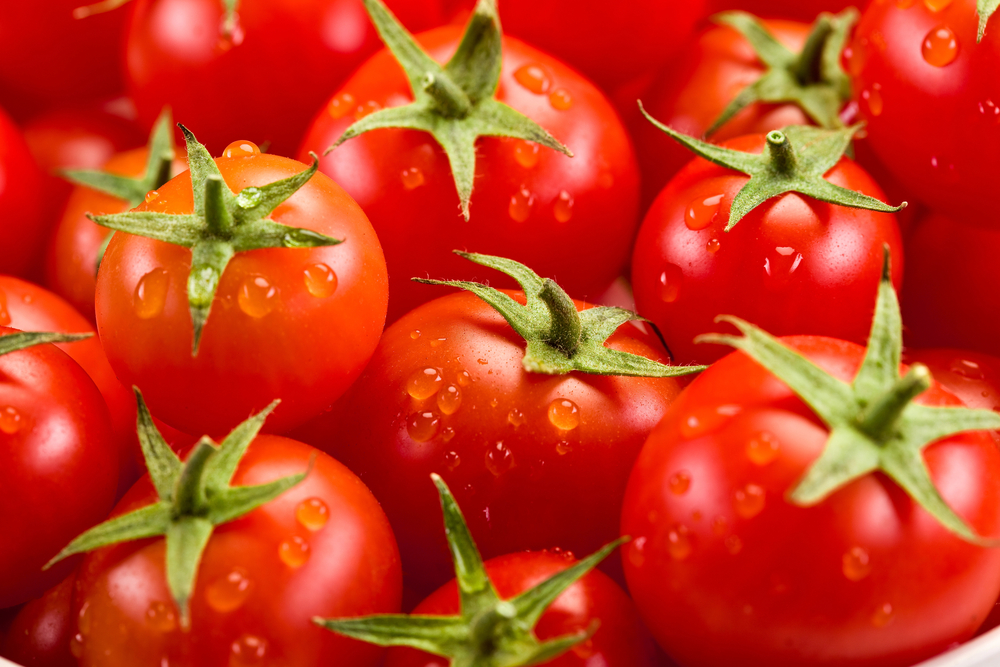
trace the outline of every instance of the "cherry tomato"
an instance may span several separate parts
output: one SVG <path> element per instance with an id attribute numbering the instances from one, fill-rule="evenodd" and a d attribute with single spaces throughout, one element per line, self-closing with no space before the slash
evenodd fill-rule
<path id="1" fill-rule="evenodd" d="M 7 638 L 0 641 L 1 655 L 19 664 L 34 667 L 77 667 L 77 663 L 69 648 L 74 626 L 72 616 L 72 598 L 76 576 L 74 572 L 39 598 L 27 603 L 13 620 Z"/>
<path id="2" fill-rule="evenodd" d="M 712 362 L 727 353 L 723 346 L 693 344 L 696 335 L 725 329 L 713 319 L 721 313 L 733 313 L 777 335 L 813 333 L 862 342 L 867 338 L 882 265 L 883 244 L 888 244 L 893 257 L 893 283 L 898 286 L 902 278 L 902 256 L 900 232 L 892 214 L 828 204 L 797 193 L 786 193 L 755 208 L 728 233 L 724 231 L 733 198 L 750 178 L 696 157 L 661 192 L 643 221 L 633 255 L 632 280 L 638 311 L 660 327 L 677 363 Z M 885 200 L 881 190 L 859 166 L 844 156 L 825 176 L 831 183 Z M 724 142 L 722 146 L 748 152 L 760 152 L 765 142 L 763 135 L 753 135 Z"/>
<path id="3" fill-rule="evenodd" d="M 625 571 L 633 598 L 657 641 L 682 665 L 911 665 L 971 636 L 991 608 L 1000 587 L 1000 551 L 970 544 L 950 532 L 883 474 L 869 474 L 848 483 L 811 508 L 798 506 L 784 499 L 824 447 L 830 434 L 814 413 L 781 382 L 740 351 L 720 360 L 687 387 L 646 443 L 630 478 L 623 511 L 622 530 L 635 538 L 623 551 Z M 935 486 L 949 506 L 981 535 L 996 536 L 1000 530 L 1000 450 L 987 434 L 973 431 L 927 445 L 922 454 Z M 781 339 L 837 379 L 850 383 L 861 363 L 866 350 L 849 342 L 803 335 Z M 915 400 L 922 405 L 961 406 L 957 398 L 935 384 Z"/>
<path id="4" fill-rule="evenodd" d="M 346 667 L 377 664 L 382 650 L 326 632 L 312 623 L 313 616 L 347 616 L 398 612 L 401 587 L 398 551 L 385 516 L 364 484 L 341 464 L 303 444 L 279 436 L 257 436 L 240 463 L 232 482 L 234 486 L 257 485 L 311 469 L 304 482 L 238 519 L 216 528 L 202 556 L 190 605 L 190 629 L 181 629 L 179 614 L 168 590 L 164 566 L 164 539 L 158 538 L 114 545 L 89 554 L 80 567 L 75 598 L 76 634 L 70 646 L 82 665 L 160 666 L 162 660 L 194 667 L 250 663 L 254 660 L 300 666 L 329 664 L 330 656 Z M 113 517 L 155 502 L 157 495 L 148 477 L 141 478 L 112 512 Z"/>

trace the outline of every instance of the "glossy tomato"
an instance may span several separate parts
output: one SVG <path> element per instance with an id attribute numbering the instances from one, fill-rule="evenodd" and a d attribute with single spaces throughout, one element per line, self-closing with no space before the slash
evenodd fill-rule
<path id="1" fill-rule="evenodd" d="M 793 505 L 786 496 L 823 449 L 830 435 L 815 414 L 784 384 L 740 351 L 717 362 L 685 389 L 645 445 L 630 478 L 623 511 L 622 530 L 635 538 L 622 552 L 626 575 L 639 611 L 661 645 L 682 665 L 910 665 L 971 636 L 990 610 L 1000 587 L 1000 551 L 968 543 L 949 531 L 886 476 L 872 473 L 852 481 L 812 507 Z M 1000 451 L 987 434 L 974 431 L 931 443 L 921 454 L 936 487 L 948 505 L 981 535 L 996 536 L 1000 530 Z M 788 337 L 782 341 L 843 382 L 851 382 L 866 352 L 859 346 L 825 337 Z M 922 405 L 958 406 L 962 402 L 936 384 L 915 400 Z"/>
<path id="2" fill-rule="evenodd" d="M 27 603 L 12 621 L 8 636 L 0 641 L 0 655 L 19 664 L 34 667 L 77 667 L 77 663 L 69 648 L 74 628 L 72 616 L 72 598 L 76 576 L 75 572 L 38 598 Z"/>
<path id="3" fill-rule="evenodd" d="M 183 630 L 164 573 L 164 539 L 158 538 L 114 545 L 88 555 L 80 568 L 74 600 L 75 636 L 70 646 L 82 665 L 161 666 L 163 661 L 193 667 L 252 664 L 254 660 L 299 667 L 329 664 L 331 655 L 344 667 L 378 664 L 382 650 L 323 631 L 312 623 L 313 616 L 348 616 L 399 611 L 401 583 L 398 552 L 389 525 L 375 498 L 360 480 L 339 463 L 307 446 L 279 436 L 257 436 L 241 461 L 232 482 L 235 487 L 262 484 L 309 469 L 306 480 L 235 521 L 217 526 L 202 556 L 190 605 L 190 629 Z M 147 476 L 137 483 L 115 509 L 113 517 L 155 502 L 157 495 Z"/>
<path id="4" fill-rule="evenodd" d="M 222 434 L 278 397 L 285 400 L 265 426 L 272 431 L 283 431 L 316 415 L 345 390 L 360 373 L 381 335 L 387 298 L 385 266 L 378 240 L 360 207 L 330 179 L 318 173 L 271 214 L 272 221 L 346 240 L 341 245 L 318 248 L 277 248 L 253 250 L 236 254 L 223 272 L 196 355 L 191 354 L 193 333 L 187 290 L 192 251 L 180 246 L 121 233 L 114 235 L 98 274 L 96 301 L 98 328 L 112 367 L 124 383 L 141 388 L 154 414 L 184 432 Z M 300 173 L 306 166 L 287 158 L 258 153 L 216 160 L 227 185 L 237 192 L 251 186 L 260 186 Z M 193 209 L 191 174 L 186 171 L 159 189 L 157 195 L 136 209 L 164 213 L 190 213 Z"/>

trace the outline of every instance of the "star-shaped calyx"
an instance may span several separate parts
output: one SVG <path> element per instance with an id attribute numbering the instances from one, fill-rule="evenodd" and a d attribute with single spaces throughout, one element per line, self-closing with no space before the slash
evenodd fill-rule
<path id="1" fill-rule="evenodd" d="M 231 191 L 224 181 L 216 162 L 188 129 L 179 125 L 185 135 L 195 211 L 190 214 L 171 214 L 152 211 L 132 211 L 115 215 L 87 216 L 99 225 L 112 229 L 190 248 L 192 252 L 191 268 L 187 283 L 188 302 L 194 330 L 192 356 L 196 355 L 202 331 L 222 275 L 230 260 L 236 253 L 264 248 L 307 248 L 336 245 L 343 241 L 312 231 L 283 225 L 267 218 L 275 209 L 303 186 L 316 172 L 319 162 L 314 154 L 311 166 L 294 176 L 259 187 L 247 187 L 237 194 Z"/>
<path id="2" fill-rule="evenodd" d="M 592 374 L 652 377 L 674 377 L 703 371 L 706 366 L 670 366 L 636 355 L 605 347 L 604 343 L 623 323 L 630 321 L 649 322 L 633 312 L 616 307 L 600 306 L 578 311 L 570 296 L 550 278 L 543 279 L 526 266 L 506 258 L 456 251 L 457 255 L 476 263 L 498 270 L 516 280 L 525 294 L 526 304 L 522 305 L 503 292 L 483 284 L 465 281 L 448 281 L 413 278 L 415 282 L 456 287 L 471 292 L 495 309 L 527 343 L 523 364 L 526 371 L 547 374 L 565 374 L 576 370 Z"/>
<path id="3" fill-rule="evenodd" d="M 906 202 L 894 207 L 873 197 L 832 184 L 823 177 L 841 158 L 861 125 L 832 130 L 809 126 L 793 125 L 766 134 L 765 150 L 760 154 L 742 152 L 714 145 L 676 131 L 657 121 L 647 114 L 640 101 L 639 108 L 649 121 L 697 155 L 720 166 L 744 173 L 751 177 L 733 199 L 725 231 L 729 231 L 747 214 L 766 200 L 788 192 L 797 192 L 827 203 L 884 212 L 894 212 L 906 207 Z"/>
<path id="4" fill-rule="evenodd" d="M 206 435 L 196 445 L 184 462 L 169 447 L 157 429 L 139 391 L 135 389 L 138 406 L 137 432 L 150 478 L 160 501 L 102 523 L 80 535 L 47 564 L 46 568 L 69 556 L 128 541 L 165 535 L 166 543 L 165 568 L 169 590 L 180 612 L 182 625 L 189 625 L 189 601 L 193 591 L 201 556 L 215 527 L 238 518 L 278 496 L 304 479 L 309 470 L 261 485 L 232 487 L 231 482 L 240 461 L 278 401 L 239 425 L 218 446 Z"/>
<path id="5" fill-rule="evenodd" d="M 815 412 L 831 432 L 820 457 L 813 462 L 797 485 L 786 494 L 790 501 L 801 506 L 813 506 L 855 479 L 881 470 L 942 524 L 961 538 L 976 544 L 996 546 L 1000 544 L 977 535 L 944 501 L 933 482 L 920 452 L 930 443 L 965 431 L 1000 429 L 1000 415 L 992 411 L 953 407 L 928 407 L 911 401 L 931 386 L 931 376 L 926 366 L 915 364 L 901 377 L 902 325 L 898 300 L 889 278 L 889 254 L 887 249 L 867 351 L 859 370 L 851 385 L 835 378 L 807 359 L 746 321 L 727 315 L 717 319 L 735 325 L 744 335 L 705 334 L 697 341 L 731 345 L 744 352 L 785 383 Z"/>
<path id="6" fill-rule="evenodd" d="M 349 127 L 326 152 L 328 153 L 344 142 L 368 131 L 385 128 L 405 128 L 429 132 L 448 155 L 464 218 L 469 220 L 476 156 L 475 143 L 479 136 L 513 137 L 531 141 L 572 156 L 570 151 L 536 123 L 495 98 L 501 70 L 502 36 L 495 0 L 479 0 L 469 21 L 457 51 L 444 67 L 435 62 L 417 43 L 380 0 L 362 0 L 379 34 L 407 75 L 415 102 L 405 106 L 386 108 L 366 116 Z"/>
<path id="7" fill-rule="evenodd" d="M 796 104 L 816 124 L 825 128 L 838 128 L 844 126 L 838 114 L 843 105 L 852 98 L 850 79 L 841 66 L 841 55 L 851 29 L 858 17 L 858 10 L 849 8 L 837 15 L 823 13 L 818 16 L 801 51 L 795 54 L 780 43 L 766 27 L 753 15 L 739 11 L 723 12 L 712 17 L 714 22 L 731 27 L 744 37 L 768 70 L 757 80 L 741 90 L 707 131 L 705 135 L 711 135 L 742 109 L 755 102 Z"/>
<path id="8" fill-rule="evenodd" d="M 510 600 L 501 600 L 487 574 L 481 557 L 458 506 L 444 481 L 437 474 L 431 474 L 437 488 L 444 516 L 445 532 L 454 563 L 461 613 L 457 616 L 407 615 L 400 614 L 338 619 L 315 618 L 314 622 L 336 633 L 382 646 L 407 646 L 447 658 L 451 667 L 521 667 L 549 661 L 589 638 L 597 629 L 597 624 L 579 632 L 545 641 L 538 640 L 533 631 L 541 616 L 559 595 L 588 572 L 628 538 L 621 538 Z"/>
<path id="9" fill-rule="evenodd" d="M 981 41 L 985 33 L 988 21 L 1000 6 L 1000 0 L 977 0 L 977 14 L 978 20 L 977 39 L 977 43 Z"/>

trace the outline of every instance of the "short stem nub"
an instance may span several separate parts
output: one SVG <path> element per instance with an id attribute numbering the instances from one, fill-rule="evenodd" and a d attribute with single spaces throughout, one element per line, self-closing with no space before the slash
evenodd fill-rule
<path id="1" fill-rule="evenodd" d="M 206 465 L 216 449 L 204 438 L 196 446 L 185 463 L 184 467 L 177 481 L 174 500 L 176 517 L 185 516 L 197 516 L 201 514 L 206 504 L 204 488 L 204 474 Z"/>
<path id="2" fill-rule="evenodd" d="M 791 145 L 786 135 L 780 131 L 776 130 L 768 133 L 766 137 L 767 144 L 767 148 L 771 157 L 773 167 L 780 173 L 787 174 L 794 170 L 796 163 L 796 159 Z"/>
<path id="3" fill-rule="evenodd" d="M 868 408 L 860 417 L 859 426 L 862 431 L 881 442 L 895 425 L 906 406 L 917 396 L 930 387 L 931 383 L 931 374 L 927 367 L 921 364 L 914 364 L 905 376 L 901 378 L 882 396 L 870 404 Z"/>
<path id="4" fill-rule="evenodd" d="M 232 230 L 234 223 L 232 215 L 226 204 L 224 191 L 225 185 L 220 177 L 213 175 L 206 178 L 205 185 L 204 211 L 208 229 L 212 235 L 220 239 L 229 239 L 232 235 Z"/>
<path id="5" fill-rule="evenodd" d="M 472 103 L 466 93 L 445 73 L 436 73 L 428 72 L 424 78 L 423 88 L 433 99 L 437 110 L 447 118 L 463 118 L 467 116 L 472 107 Z"/>
<path id="6" fill-rule="evenodd" d="M 564 352 L 568 357 L 572 357 L 578 348 L 582 333 L 582 323 L 574 302 L 563 289 L 550 279 L 545 279 L 539 296 L 549 309 L 552 317 L 552 323 L 546 342 Z"/>

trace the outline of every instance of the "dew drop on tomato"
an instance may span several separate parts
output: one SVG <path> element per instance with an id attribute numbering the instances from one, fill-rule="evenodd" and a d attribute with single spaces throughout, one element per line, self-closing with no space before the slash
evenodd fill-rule
<path id="1" fill-rule="evenodd" d="M 880 116 L 883 111 L 884 107 L 883 99 L 881 93 L 881 85 L 875 82 L 871 87 L 866 89 L 861 92 L 861 97 L 865 104 L 870 115 L 874 117 Z"/>
<path id="2" fill-rule="evenodd" d="M 556 444 L 555 449 L 556 453 L 560 456 L 565 456 L 573 451 L 572 445 L 566 441 L 561 441 Z"/>
<path id="3" fill-rule="evenodd" d="M 446 427 L 441 433 L 441 436 L 444 442 L 449 442 L 455 435 L 454 429 L 450 427 Z"/>
<path id="4" fill-rule="evenodd" d="M 642 567 L 645 562 L 645 556 L 644 551 L 647 539 L 643 536 L 640 536 L 632 541 L 627 548 L 627 557 L 631 565 L 635 567 Z"/>
<path id="5" fill-rule="evenodd" d="M 517 69 L 514 74 L 514 78 L 518 83 L 531 92 L 537 94 L 544 94 L 550 90 L 552 83 L 551 77 L 543 65 L 536 63 L 529 63 Z"/>
<path id="6" fill-rule="evenodd" d="M 685 213 L 685 225 L 691 230 L 695 231 L 703 229 L 711 224 L 717 217 L 723 196 L 722 194 L 704 198 L 697 198 L 690 203 Z"/>
<path id="7" fill-rule="evenodd" d="M 984 374 L 982 368 L 978 363 L 970 360 L 961 359 L 957 359 L 950 364 L 950 369 L 957 374 L 970 379 L 984 379 Z"/>
<path id="8" fill-rule="evenodd" d="M 382 109 L 381 105 L 373 100 L 369 100 L 356 108 L 354 112 L 354 119 L 359 120 L 373 113 Z"/>
<path id="9" fill-rule="evenodd" d="M 679 295 L 683 280 L 683 273 L 679 266 L 669 263 L 661 274 L 659 280 L 659 292 L 661 300 L 666 303 L 671 303 L 676 301 Z"/>
<path id="10" fill-rule="evenodd" d="M 853 582 L 857 582 L 867 577 L 871 571 L 871 565 L 868 552 L 859 546 L 855 546 L 842 555 L 842 572 L 847 579 Z"/>
<path id="11" fill-rule="evenodd" d="M 263 276 L 257 275 L 247 277 L 241 284 L 237 294 L 237 299 L 240 309 L 247 315 L 256 319 L 262 318 L 274 310 L 277 304 L 278 289 L 274 286 Z"/>
<path id="12" fill-rule="evenodd" d="M 485 455 L 485 466 L 490 473 L 497 477 L 510 470 L 514 464 L 514 459 L 513 454 L 507 446 L 501 441 L 496 443 L 488 448 Z"/>
<path id="13" fill-rule="evenodd" d="M 407 393 L 415 400 L 424 400 L 432 396 L 438 392 L 443 382 L 440 369 L 432 367 L 427 367 L 414 372 L 407 381 L 406 388 Z"/>
<path id="14" fill-rule="evenodd" d="M 667 550 L 669 554 L 674 560 L 681 561 L 689 557 L 693 549 L 692 539 L 688 529 L 684 524 L 674 524 L 669 530 L 667 536 Z"/>
<path id="15" fill-rule="evenodd" d="M 737 490 L 734 494 L 734 506 L 737 514 L 743 518 L 748 519 L 757 515 L 764 509 L 765 501 L 765 492 L 763 488 L 755 484 L 750 483 L 743 488 Z"/>
<path id="16" fill-rule="evenodd" d="M 472 382 L 471 376 L 468 372 L 464 370 L 460 370 L 456 375 L 456 381 L 459 386 L 464 387 L 469 386 Z"/>
<path id="17" fill-rule="evenodd" d="M 350 93 L 342 93 L 333 98 L 329 103 L 327 107 L 328 114 L 334 119 L 339 119 L 345 116 L 355 108 L 355 99 Z"/>
<path id="18" fill-rule="evenodd" d="M 336 274 L 328 265 L 321 263 L 317 263 L 307 267 L 303 273 L 303 278 L 306 288 L 310 295 L 319 298 L 327 298 L 331 296 L 336 292 L 338 285 L 338 280 Z"/>
<path id="19" fill-rule="evenodd" d="M 527 419 L 523 412 L 517 408 L 512 408 L 508 413 L 507 419 L 508 423 L 516 428 L 523 425 Z"/>
<path id="20" fill-rule="evenodd" d="M 440 426 L 440 417 L 434 412 L 426 411 L 412 414 L 408 419 L 406 425 L 408 434 L 414 442 L 426 442 L 432 440 L 438 433 Z"/>
<path id="21" fill-rule="evenodd" d="M 462 393 L 460 389 L 457 385 L 447 385 L 443 390 L 438 393 L 436 401 L 439 409 L 444 415 L 451 415 L 458 411 L 461 405 L 462 399 Z"/>
<path id="22" fill-rule="evenodd" d="M 548 419 L 553 426 L 562 431 L 569 431 L 577 428 L 580 422 L 580 412 L 578 407 L 574 402 L 567 399 L 556 399 L 550 403 L 547 412 Z"/>
<path id="23" fill-rule="evenodd" d="M 82 658 L 84 651 L 84 638 L 81 633 L 76 633 L 71 639 L 69 643 L 70 652 L 72 656 L 78 659 Z"/>
<path id="24" fill-rule="evenodd" d="M 525 222 L 529 217 L 535 201 L 535 195 L 528 190 L 525 186 L 521 186 L 511 197 L 508 209 L 508 213 L 511 219 L 517 222 Z"/>
<path id="25" fill-rule="evenodd" d="M 416 167 L 411 167 L 401 171 L 401 182 L 406 190 L 413 190 L 425 184 L 425 177 L 423 171 Z"/>
<path id="26" fill-rule="evenodd" d="M 461 464 L 461 460 L 460 456 L 457 452 L 453 451 L 449 451 L 444 455 L 444 459 L 445 465 L 449 471 L 453 471 Z"/>
<path id="27" fill-rule="evenodd" d="M 721 246 L 720 240 L 713 238 L 706 243 L 706 251 L 712 254 L 717 253 Z"/>
<path id="28" fill-rule="evenodd" d="M 239 158 L 256 156 L 262 154 L 259 148 L 255 143 L 244 140 L 239 140 L 231 143 L 223 150 L 223 157 L 228 158 Z"/>
<path id="29" fill-rule="evenodd" d="M 429 340 L 429 346 L 432 348 L 436 348 L 448 340 L 445 338 L 440 338 L 436 339 Z"/>
<path id="30" fill-rule="evenodd" d="M 872 625 L 877 628 L 882 628 L 888 625 L 892 620 L 894 612 L 893 606 L 889 603 L 884 603 L 876 609 L 872 615 L 871 620 Z"/>
<path id="31" fill-rule="evenodd" d="M 19 411 L 12 406 L 5 406 L 0 409 L 0 431 L 9 435 L 13 435 L 22 429 L 23 425 L 23 420 Z"/>
<path id="32" fill-rule="evenodd" d="M 220 613 L 227 613 L 235 610 L 242 606 L 249 596 L 251 591 L 251 581 L 246 570 L 236 567 L 227 574 L 211 582 L 206 589 L 205 598 L 209 606 L 214 610 Z"/>
<path id="33" fill-rule="evenodd" d="M 935 67 L 945 67 L 954 61 L 957 57 L 959 49 L 957 39 L 952 30 L 946 26 L 941 25 L 932 29 L 926 36 L 922 44 L 921 50 L 924 60 Z"/>
<path id="34" fill-rule="evenodd" d="M 229 663 L 229 667 L 250 667 L 262 664 L 267 654 L 268 644 L 266 640 L 251 634 L 245 634 L 232 643 Z"/>
<path id="35" fill-rule="evenodd" d="M 944 10 L 951 4 L 953 0 L 923 0 L 926 7 L 930 10 L 934 12 L 938 12 Z"/>
<path id="36" fill-rule="evenodd" d="M 296 508 L 296 519 L 299 524 L 313 532 L 321 530 L 326 524 L 329 519 L 329 508 L 323 500 L 317 497 L 313 497 L 302 501 Z"/>
<path id="37" fill-rule="evenodd" d="M 177 626 L 177 620 L 172 604 L 164 601 L 153 601 L 146 610 L 146 623 L 153 631 L 161 633 L 168 633 L 174 631 Z"/>
<path id="38" fill-rule="evenodd" d="M 771 462 L 777 457 L 779 450 L 779 444 L 777 438 L 772 434 L 765 431 L 761 431 L 747 441 L 746 448 L 746 453 L 750 461 L 758 466 L 764 466 Z"/>
<path id="39" fill-rule="evenodd" d="M 534 142 L 523 140 L 517 140 L 514 144 L 514 157 L 516 162 L 521 166 L 527 169 L 535 167 L 539 158 L 539 145 Z"/>
<path id="40" fill-rule="evenodd" d="M 159 195 L 159 191 L 155 190 L 151 190 L 145 195 L 144 200 L 147 204 L 152 202 L 157 199 L 158 199 Z"/>
<path id="41" fill-rule="evenodd" d="M 308 543 L 300 536 L 294 536 L 290 539 L 282 542 L 279 546 L 278 551 L 280 560 L 289 567 L 298 568 L 305 564 L 309 560 L 310 554 L 310 548 Z"/>
<path id="42" fill-rule="evenodd" d="M 558 88 L 549 95 L 549 100 L 552 107 L 557 110 L 562 111 L 570 109 L 573 105 L 573 99 L 570 93 L 566 89 Z"/>
<path id="43" fill-rule="evenodd" d="M 166 297 L 169 284 L 169 276 L 166 270 L 161 268 L 156 268 L 141 277 L 136 286 L 133 297 L 133 310 L 140 319 L 151 319 L 161 314 L 165 305 Z"/>
<path id="44" fill-rule="evenodd" d="M 682 495 L 686 493 L 690 487 L 691 481 L 691 476 L 689 472 L 685 470 L 680 470 L 673 474 L 668 480 L 668 485 L 671 492 L 676 495 Z"/>
<path id="45" fill-rule="evenodd" d="M 553 207 L 553 214 L 556 220 L 561 223 L 567 222 L 572 218 L 573 212 L 574 201 L 572 197 L 566 190 L 560 192 L 560 195 L 557 197 Z"/>

